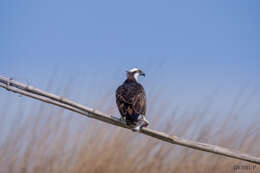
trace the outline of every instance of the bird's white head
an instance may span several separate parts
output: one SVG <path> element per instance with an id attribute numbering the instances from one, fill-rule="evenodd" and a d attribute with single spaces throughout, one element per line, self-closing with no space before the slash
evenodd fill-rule
<path id="1" fill-rule="evenodd" d="M 133 68 L 127 71 L 127 78 L 134 78 L 137 82 L 139 77 L 140 76 L 145 76 L 145 73 L 140 70 L 141 69 L 135 68 Z"/>

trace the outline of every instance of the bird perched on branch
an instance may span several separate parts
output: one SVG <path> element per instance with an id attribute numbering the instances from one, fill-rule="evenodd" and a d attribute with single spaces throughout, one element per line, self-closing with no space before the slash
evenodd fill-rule
<path id="1" fill-rule="evenodd" d="M 148 120 L 145 118 L 146 108 L 146 97 L 145 92 L 143 87 L 138 81 L 139 76 L 145 76 L 145 73 L 144 73 L 140 70 L 136 68 L 130 69 L 132 70 L 127 71 L 127 78 L 122 85 L 117 88 L 116 93 L 116 101 L 119 111 L 121 115 L 121 120 L 125 120 L 127 125 L 132 126 L 133 126 L 132 130 L 134 131 L 138 131 L 141 129 L 140 128 L 148 126 L 149 124 Z"/>

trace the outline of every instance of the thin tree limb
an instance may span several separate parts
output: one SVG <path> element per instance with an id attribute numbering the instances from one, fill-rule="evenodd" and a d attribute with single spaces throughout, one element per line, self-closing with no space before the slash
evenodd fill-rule
<path id="1" fill-rule="evenodd" d="M 77 103 L 60 96 L 55 95 L 51 93 L 41 90 L 32 86 L 26 85 L 11 79 L 12 78 L 7 78 L 0 75 L 0 87 L 10 91 L 24 95 L 41 101 L 61 107 L 88 117 L 92 118 L 111 124 L 125 128 L 130 128 L 126 124 L 120 121 L 119 119 L 88 107 Z M 191 148 L 198 150 L 204 151 L 237 159 L 246 161 L 257 164 L 260 164 L 260 158 L 238 151 L 229 149 L 215 145 L 208 144 L 187 140 L 176 136 L 172 136 L 162 132 L 159 132 L 145 127 L 141 129 L 140 133 L 153 137 L 166 142 Z"/>

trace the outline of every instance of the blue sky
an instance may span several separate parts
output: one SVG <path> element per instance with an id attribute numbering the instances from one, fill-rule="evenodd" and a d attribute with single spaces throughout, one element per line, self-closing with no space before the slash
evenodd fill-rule
<path id="1" fill-rule="evenodd" d="M 45 89 L 48 82 L 53 74 L 56 74 L 57 88 L 62 88 L 64 83 L 75 77 L 75 87 L 83 89 L 76 82 L 88 86 L 87 91 L 96 97 L 101 93 L 112 92 L 124 79 L 126 70 L 135 66 L 146 72 L 147 76 L 142 82 L 146 88 L 156 87 L 165 93 L 165 100 L 173 98 L 175 104 L 195 104 L 204 97 L 220 89 L 220 96 L 215 96 L 219 103 L 230 103 L 240 89 L 249 86 L 254 89 L 260 87 L 260 48 L 260 26 L 259 13 L 260 2 L 255 0 L 247 1 L 238 0 L 226 1 L 151 1 L 77 1 L 55 0 L 35 1 L 31 0 L 17 1 L 2 0 L 0 4 L 0 74 L 12 77 L 18 80 L 32 84 L 40 88 Z M 0 90 L 0 103 L 4 101 L 7 92 Z M 259 106 L 259 91 L 254 98 L 255 107 Z M 148 94 L 152 94 L 150 89 Z"/>

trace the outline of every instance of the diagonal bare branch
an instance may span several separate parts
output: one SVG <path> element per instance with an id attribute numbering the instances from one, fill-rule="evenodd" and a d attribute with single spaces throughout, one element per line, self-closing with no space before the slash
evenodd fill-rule
<path id="1" fill-rule="evenodd" d="M 32 86 L 26 85 L 22 83 L 16 81 L 9 78 L 4 77 L 0 75 L 0 87 L 12 92 L 21 94 L 41 101 L 61 107 L 80 114 L 87 117 L 92 118 L 117 126 L 124 128 L 129 128 L 126 124 L 121 122 L 119 119 L 88 107 L 77 103 L 60 96 L 41 90 Z M 260 164 L 260 158 L 238 151 L 229 149 L 215 145 L 197 142 L 184 139 L 176 136 L 172 136 L 165 133 L 150 129 L 151 128 L 142 128 L 140 132 L 145 135 L 153 137 L 166 142 L 191 148 L 212 153 L 250 162 L 257 164 Z"/>

